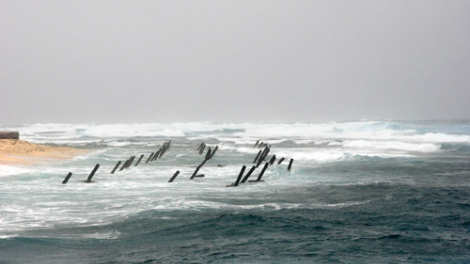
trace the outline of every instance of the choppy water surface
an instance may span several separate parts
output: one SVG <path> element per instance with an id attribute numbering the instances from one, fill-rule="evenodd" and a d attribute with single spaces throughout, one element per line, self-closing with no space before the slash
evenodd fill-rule
<path id="1" fill-rule="evenodd" d="M 36 143 L 91 149 L 91 153 L 70 160 L 18 167 L 0 166 L 0 263 L 311 263 L 468 263 L 470 259 L 470 121 L 401 122 L 397 121 L 357 121 L 353 122 L 310 124 L 233 124 L 211 123 L 137 124 L 100 125 L 37 124 L 14 127 L 0 126 L 0 130 L 19 130 L 23 140 Z M 286 161 L 268 167 L 261 183 L 246 183 L 234 188 L 224 187 L 235 181 L 242 166 L 250 168 L 259 149 L 253 147 L 257 139 L 272 146 L 268 156 L 285 157 Z M 198 155 L 197 148 L 202 141 L 212 148 L 218 146 L 219 150 L 200 170 L 206 177 L 189 179 L 206 154 Z M 139 165 L 110 174 L 116 162 L 145 154 Z M 170 149 L 157 161 L 145 163 L 150 153 L 157 151 L 167 140 L 172 140 Z M 83 183 L 97 162 L 101 165 L 90 184 Z M 69 171 L 74 175 L 65 186 L 61 182 Z M 172 184 L 167 182 L 178 169 L 181 173 Z M 287 172 L 288 161 L 294 158 L 292 170 Z M 260 165 L 250 179 L 256 178 L 262 169 Z"/>

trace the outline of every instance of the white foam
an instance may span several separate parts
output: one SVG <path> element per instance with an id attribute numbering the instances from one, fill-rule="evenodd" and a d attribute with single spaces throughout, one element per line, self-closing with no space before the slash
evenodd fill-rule
<path id="1" fill-rule="evenodd" d="M 409 143 L 393 141 L 373 141 L 357 140 L 352 141 L 346 141 L 339 144 L 346 148 L 372 149 L 381 150 L 398 150 L 420 152 L 432 152 L 437 151 L 441 148 L 439 144 L 427 143 Z"/>
<path id="2" fill-rule="evenodd" d="M 424 133 L 418 128 L 401 129 L 392 122 L 374 121 L 359 121 L 357 122 L 309 124 L 305 123 L 287 124 L 234 124 L 212 123 L 134 124 L 99 125 L 95 124 L 36 124 L 4 128 L 11 130 L 19 130 L 22 137 L 38 142 L 77 145 L 96 144 L 99 150 L 60 163 L 35 165 L 26 167 L 0 166 L 0 193 L 2 201 L 0 205 L 0 237 L 12 237 L 21 232 L 33 230 L 63 227 L 97 226 L 120 221 L 131 215 L 150 210 L 217 210 L 221 209 L 238 210 L 277 210 L 285 208 L 340 208 L 357 204 L 350 202 L 329 204 L 314 202 L 289 203 L 271 200 L 263 202 L 260 198 L 267 194 L 277 197 L 289 188 L 325 182 L 337 184 L 346 180 L 313 173 L 306 175 L 306 171 L 323 163 L 348 161 L 364 157 L 395 157 L 426 156 L 430 153 L 445 152 L 440 149 L 441 143 L 454 143 L 469 144 L 470 136 L 465 134 L 457 135 L 441 133 Z M 240 170 L 241 163 L 251 162 L 260 149 L 253 147 L 257 139 L 273 146 L 270 153 L 287 159 L 282 165 L 269 167 L 265 174 L 264 184 L 247 184 L 237 188 L 225 188 L 226 184 L 233 183 Z M 113 174 L 109 174 L 117 161 L 135 155 L 134 151 L 161 145 L 168 138 L 186 136 L 192 137 L 174 139 L 175 145 L 161 161 L 150 164 L 144 164 Z M 207 177 L 193 180 L 188 179 L 201 159 L 195 149 L 196 141 L 217 138 L 220 142 L 216 162 L 210 161 L 200 171 Z M 114 239 L 120 236 L 117 232 L 83 234 L 84 238 Z M 83 184 L 94 164 L 102 164 L 94 178 L 95 184 Z M 293 170 L 287 173 L 285 164 L 290 157 L 296 161 Z M 167 182 L 177 169 L 182 172 L 171 185 Z M 74 173 L 67 185 L 60 184 L 69 171 Z M 253 204 L 236 204 L 236 199 L 253 200 Z M 220 168 L 215 166 L 218 162 L 228 165 Z M 140 137 L 158 137 L 143 140 Z M 184 159 L 188 164 L 177 163 Z M 346 181 L 355 182 L 354 177 Z"/>
<path id="3" fill-rule="evenodd" d="M 24 174 L 33 172 L 34 170 L 28 167 L 15 166 L 7 165 L 0 165 L 0 177 L 1 177 Z"/>
<path id="4" fill-rule="evenodd" d="M 214 137 L 223 142 L 235 142 L 235 144 L 253 144 L 259 139 L 269 141 L 268 144 L 277 144 L 289 140 L 293 140 L 298 144 L 307 144 L 314 141 L 342 139 L 355 139 L 394 140 L 406 142 L 451 143 L 470 143 L 470 135 L 456 135 L 441 133 L 419 133 L 417 129 L 398 129 L 395 123 L 388 121 L 357 121 L 340 123 L 334 122 L 328 123 L 262 124 L 252 124 L 214 123 L 204 122 L 182 123 L 162 124 L 158 123 L 140 124 L 41 124 L 25 125 L 17 127 L 8 127 L 4 129 L 19 130 L 22 139 L 37 143 L 50 143 L 69 144 L 78 143 L 80 138 L 84 137 L 107 138 L 128 138 L 161 136 L 166 137 L 182 137 L 189 133 L 199 135 L 190 137 L 189 140 L 202 140 Z M 79 143 L 96 142 L 96 139 L 87 139 Z"/>

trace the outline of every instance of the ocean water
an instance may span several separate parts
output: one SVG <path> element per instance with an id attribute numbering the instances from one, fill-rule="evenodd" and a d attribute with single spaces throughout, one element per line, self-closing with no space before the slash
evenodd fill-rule
<path id="1" fill-rule="evenodd" d="M 89 149 L 91 153 L 68 160 L 49 162 L 28 166 L 0 166 L 0 263 L 470 263 L 470 121 L 414 121 L 368 120 L 350 122 L 274 124 L 177 123 L 171 124 L 32 124 L 17 126 L 0 126 L 0 130 L 19 130 L 22 139 L 35 143 Z M 276 155 L 277 161 L 266 169 L 262 182 L 241 184 L 237 187 L 226 188 L 235 181 L 243 165 L 250 169 L 260 148 L 254 146 L 257 139 L 271 146 L 267 160 Z M 216 154 L 198 171 L 206 176 L 189 180 L 195 169 L 204 160 L 207 148 L 201 156 L 196 149 L 203 142 L 210 148 L 218 147 Z M 145 155 L 140 164 L 111 174 L 116 162 Z M 171 139 L 170 149 L 159 159 L 145 163 L 147 157 Z M 101 165 L 91 183 L 84 183 L 96 163 Z M 74 174 L 66 185 L 61 183 L 69 171 Z M 178 169 L 180 173 L 173 183 L 167 182 Z M 255 170 L 250 179 L 256 179 L 263 165 Z M 291 171 L 287 169 L 289 159 L 294 159 Z M 276 164 L 280 157 L 286 158 L 282 164 Z"/>

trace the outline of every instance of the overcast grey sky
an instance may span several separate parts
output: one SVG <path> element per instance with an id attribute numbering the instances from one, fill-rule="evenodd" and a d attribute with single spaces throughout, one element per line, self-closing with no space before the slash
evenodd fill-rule
<path id="1" fill-rule="evenodd" d="M 74 123 L 125 123 L 211 121 L 234 122 L 313 122 L 387 118 L 394 119 L 470 119 L 470 1 L 395 0 L 357 1 L 299 1 L 97 1 L 93 0 L 61 1 L 50 0 L 44 1 L 0 0 L 0 124 L 43 123 L 47 122 Z"/>

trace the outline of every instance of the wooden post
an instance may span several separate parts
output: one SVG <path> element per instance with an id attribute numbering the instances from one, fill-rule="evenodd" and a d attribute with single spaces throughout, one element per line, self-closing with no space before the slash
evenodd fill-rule
<path id="1" fill-rule="evenodd" d="M 130 159 L 130 160 L 126 167 L 125 166 L 126 169 L 130 167 L 132 164 L 135 158 L 135 156 L 132 156 Z"/>
<path id="2" fill-rule="evenodd" d="M 284 160 L 284 157 L 282 157 L 277 164 L 281 164 Z"/>
<path id="3" fill-rule="evenodd" d="M 246 166 L 244 165 L 241 170 L 237 179 L 234 186 L 238 186 L 245 170 L 246 168 Z"/>
<path id="4" fill-rule="evenodd" d="M 233 185 L 233 183 L 230 185 L 225 186 L 227 187 L 236 187 L 238 186 L 243 175 L 244 171 L 246 168 L 246 166 L 243 166 L 239 174 L 235 183 Z"/>
<path id="5" fill-rule="evenodd" d="M 287 171 L 290 171 L 291 170 L 292 162 L 293 164 L 293 159 L 290 159 L 290 161 Z"/>
<path id="6" fill-rule="evenodd" d="M 72 174 L 70 171 L 63 181 L 62 184 L 66 184 L 70 178 L 71 178 Z"/>
<path id="7" fill-rule="evenodd" d="M 199 152 L 200 155 L 202 155 L 202 153 L 203 153 L 206 146 L 205 143 L 204 143 Z"/>
<path id="8" fill-rule="evenodd" d="M 159 157 L 157 158 L 161 158 L 166 151 L 166 147 L 164 146 L 162 146 Z"/>
<path id="9" fill-rule="evenodd" d="M 90 174 L 85 182 L 87 183 L 91 183 L 92 182 L 91 180 L 94 175 L 98 169 L 100 165 L 98 164 L 97 163 L 93 170 Z"/>
<path id="10" fill-rule="evenodd" d="M 178 175 L 179 175 L 180 171 L 179 170 L 177 171 L 176 172 L 169 181 L 169 183 L 173 182 Z"/>
<path id="11" fill-rule="evenodd" d="M 206 160 L 210 159 L 211 155 L 211 148 L 209 147 L 205 157 Z"/>
<path id="12" fill-rule="evenodd" d="M 156 153 L 153 158 L 152 161 L 158 160 L 156 159 L 159 157 L 162 150 L 161 147 Z"/>
<path id="13" fill-rule="evenodd" d="M 275 156 L 274 154 L 269 162 L 270 166 L 271 165 L 275 162 L 276 158 L 276 154 Z"/>
<path id="14" fill-rule="evenodd" d="M 262 150 L 259 150 L 259 151 L 253 162 L 254 163 L 256 163 L 258 159 L 262 152 Z"/>
<path id="15" fill-rule="evenodd" d="M 120 160 L 115 166 L 111 173 L 111 174 L 115 174 L 114 173 L 120 164 L 121 162 Z"/>
<path id="16" fill-rule="evenodd" d="M 207 160 L 204 160 L 196 169 L 193 174 L 190 178 L 192 180 L 196 175 L 200 168 L 205 164 Z"/>
<path id="17" fill-rule="evenodd" d="M 148 163 L 153 157 L 154 153 L 153 151 L 147 160 L 146 163 Z"/>
<path id="18" fill-rule="evenodd" d="M 270 163 L 266 162 L 265 165 L 262 170 L 257 179 L 258 180 L 251 180 L 248 182 L 259 182 L 263 181 L 261 179 L 264 174 L 264 173 L 267 168 L 269 164 Z"/>
<path id="19" fill-rule="evenodd" d="M 258 160 L 257 167 L 264 161 L 266 157 L 269 153 L 270 151 L 269 147 L 266 146 L 263 152 L 259 158 Z"/>
<path id="20" fill-rule="evenodd" d="M 138 160 L 135 166 L 139 166 L 138 165 L 143 157 L 144 157 L 143 153 Z"/>
<path id="21" fill-rule="evenodd" d="M 245 183 L 251 175 L 256 168 L 256 166 L 253 166 L 247 174 L 243 179 L 241 182 L 241 183 Z"/>
<path id="22" fill-rule="evenodd" d="M 212 156 L 211 154 L 210 159 L 212 159 L 218 149 L 218 146 L 216 146 L 212 152 Z"/>
<path id="23" fill-rule="evenodd" d="M 198 153 L 204 144 L 204 142 L 202 142 L 197 149 Z"/>
<path id="24" fill-rule="evenodd" d="M 129 158 L 127 161 L 126 159 L 126 161 L 120 169 L 119 171 L 121 171 L 126 167 L 130 160 Z"/>

